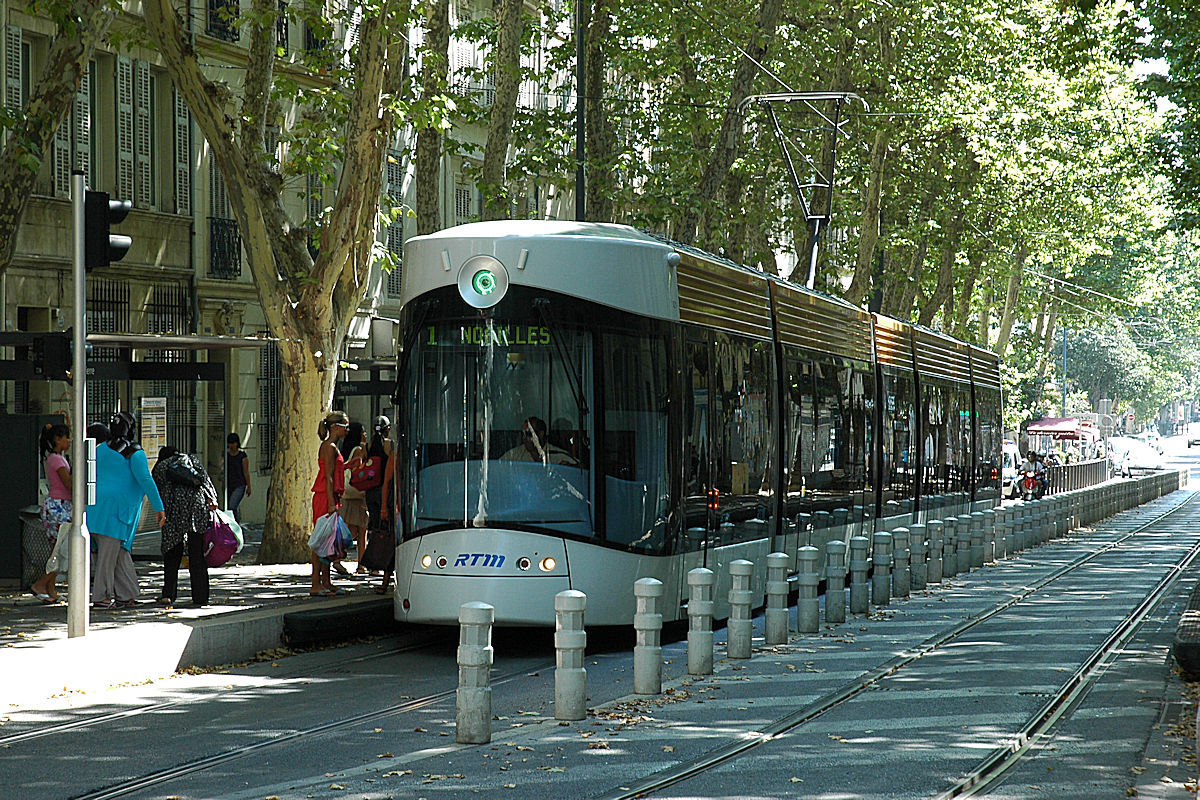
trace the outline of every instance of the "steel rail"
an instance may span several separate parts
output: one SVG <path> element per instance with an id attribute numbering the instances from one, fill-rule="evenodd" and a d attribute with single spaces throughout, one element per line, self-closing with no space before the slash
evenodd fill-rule
<path id="1" fill-rule="evenodd" d="M 457 687 L 401 703 L 318 725 L 278 735 L 270 739 L 230 749 L 221 753 L 160 770 L 95 791 L 73 796 L 70 800 L 108 800 L 153 787 L 184 776 L 204 771 L 225 763 L 236 760 L 261 750 L 299 739 L 343 728 L 388 716 L 410 712 L 456 695 Z M 492 680 L 492 686 L 500 685 L 528 674 L 532 670 L 528 667 L 508 673 Z M 552 667 L 551 662 L 532 669 L 538 671 Z"/>
<path id="2" fill-rule="evenodd" d="M 240 694 L 257 691 L 257 687 L 243 687 L 235 689 L 222 689 L 196 697 L 148 704 L 71 721 L 49 725 L 25 732 L 0 737 L 0 748 L 23 742 L 146 714 L 215 699 L 235 697 Z M 348 664 L 361 663 L 422 649 L 443 641 L 444 637 L 409 643 L 393 650 L 361 656 L 336 664 L 340 668 Z M 287 680 L 309 677 L 334 665 L 323 665 L 313 667 L 288 676 Z"/>
<path id="3" fill-rule="evenodd" d="M 1009 598 L 944 630 L 798 710 L 754 731 L 744 734 L 738 740 L 712 750 L 693 759 L 653 774 L 638 782 L 598 796 L 597 800 L 628 800 L 647 796 L 716 767 L 815 719 L 860 694 L 901 668 L 923 657 L 1058 580 L 1192 504 L 1197 495 L 1193 492 L 1179 504 L 1146 523 L 1095 550 L 1078 558 L 1018 591 Z"/>

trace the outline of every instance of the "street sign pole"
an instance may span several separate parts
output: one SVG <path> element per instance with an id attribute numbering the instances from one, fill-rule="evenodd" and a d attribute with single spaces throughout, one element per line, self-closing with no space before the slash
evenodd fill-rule
<path id="1" fill-rule="evenodd" d="M 86 636 L 89 623 L 90 601 L 90 545 L 85 515 L 88 498 L 89 455 L 86 441 L 86 287 L 84 219 L 84 209 L 86 186 L 84 173 L 76 170 L 71 174 L 74 246 L 73 267 L 73 302 L 71 437 L 72 512 L 69 537 L 68 598 L 68 637 Z"/>

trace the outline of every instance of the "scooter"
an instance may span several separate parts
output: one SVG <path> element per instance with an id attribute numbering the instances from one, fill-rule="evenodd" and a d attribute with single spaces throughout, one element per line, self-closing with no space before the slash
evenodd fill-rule
<path id="1" fill-rule="evenodd" d="M 1045 491 L 1045 484 L 1036 472 L 1027 470 L 1022 472 L 1021 484 L 1022 498 L 1025 501 L 1029 501 L 1043 498 Z"/>

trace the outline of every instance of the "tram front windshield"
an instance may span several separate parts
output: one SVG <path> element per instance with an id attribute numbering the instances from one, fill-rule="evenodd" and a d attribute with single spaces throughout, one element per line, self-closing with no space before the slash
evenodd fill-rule
<path id="1" fill-rule="evenodd" d="M 594 535 L 589 418 L 592 359 L 590 334 L 551 324 L 539 314 L 525 317 L 424 320 L 410 351 L 406 376 L 414 406 L 408 420 L 408 534 L 457 527 L 498 527 L 552 531 L 582 536 Z"/>

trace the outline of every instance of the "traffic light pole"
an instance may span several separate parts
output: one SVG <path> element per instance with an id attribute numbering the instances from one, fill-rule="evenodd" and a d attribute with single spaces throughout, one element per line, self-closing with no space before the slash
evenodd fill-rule
<path id="1" fill-rule="evenodd" d="M 71 419 L 72 509 L 69 538 L 68 592 L 68 637 L 86 636 L 89 623 L 90 603 L 90 544 L 85 515 L 87 505 L 89 465 L 86 439 L 86 289 L 84 213 L 86 186 L 84 173 L 75 170 L 71 177 L 74 245 L 73 266 L 73 338 L 71 381 L 72 385 Z"/>

